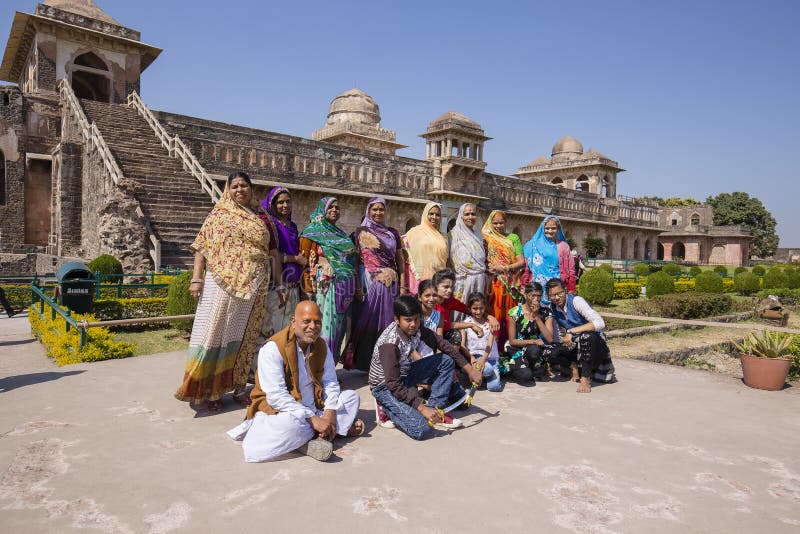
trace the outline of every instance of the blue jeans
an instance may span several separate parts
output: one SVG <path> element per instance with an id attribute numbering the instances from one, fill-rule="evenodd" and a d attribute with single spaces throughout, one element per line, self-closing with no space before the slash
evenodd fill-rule
<path id="1" fill-rule="evenodd" d="M 498 392 L 502 390 L 502 382 L 501 380 L 497 362 L 492 363 L 491 361 L 487 360 L 482 371 L 484 377 L 487 377 L 487 390 L 493 392 Z M 474 355 L 476 359 L 482 356 L 480 355 Z"/>
<path id="2" fill-rule="evenodd" d="M 429 383 L 431 387 L 431 394 L 426 404 L 433 407 L 445 407 L 451 387 L 454 368 L 454 362 L 449 356 L 438 353 L 431 356 L 412 362 L 409 372 L 404 381 L 404 385 L 409 388 L 415 388 L 418 383 Z M 422 439 L 430 432 L 431 428 L 423 415 L 414 407 L 398 400 L 385 385 L 381 384 L 372 389 L 372 393 L 376 400 L 382 407 L 392 422 L 406 434 L 416 440 Z"/>

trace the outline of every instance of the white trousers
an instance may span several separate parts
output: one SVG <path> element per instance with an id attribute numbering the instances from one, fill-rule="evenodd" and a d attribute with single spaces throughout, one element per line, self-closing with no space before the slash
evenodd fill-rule
<path id="1" fill-rule="evenodd" d="M 253 419 L 247 420 L 228 432 L 229 436 L 235 440 L 242 440 L 245 462 L 260 462 L 267 461 L 297 449 L 315 437 L 316 433 L 306 420 L 298 418 L 287 412 L 283 412 L 273 415 L 269 415 L 258 411 Z M 336 415 L 337 421 L 337 435 L 345 436 L 355 421 L 360 404 L 359 394 L 351 389 L 340 392 Z M 322 411 L 317 409 L 317 415 L 322 415 Z"/>

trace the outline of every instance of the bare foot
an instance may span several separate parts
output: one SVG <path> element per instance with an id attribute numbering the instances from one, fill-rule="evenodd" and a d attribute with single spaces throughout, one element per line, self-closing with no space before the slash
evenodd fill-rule
<path id="1" fill-rule="evenodd" d="M 591 384 L 589 379 L 585 377 L 581 377 L 583 378 L 580 378 L 580 382 L 579 386 L 577 390 L 578 393 L 590 393 L 591 391 Z"/>
<path id="2" fill-rule="evenodd" d="M 575 382 L 579 382 L 579 371 L 576 363 L 571 363 L 571 377 L 570 381 Z"/>
<path id="3" fill-rule="evenodd" d="M 353 437 L 363 435 L 365 428 L 364 422 L 360 419 L 356 419 L 351 427 L 347 433 L 347 437 Z"/>

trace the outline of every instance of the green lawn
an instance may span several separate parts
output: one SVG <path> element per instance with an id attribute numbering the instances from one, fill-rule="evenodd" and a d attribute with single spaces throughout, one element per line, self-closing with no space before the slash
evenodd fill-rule
<path id="1" fill-rule="evenodd" d="M 184 350 L 188 349 L 188 334 L 174 328 L 165 328 L 161 329 L 148 330 L 133 332 L 115 332 L 116 340 L 133 343 L 137 346 L 133 356 L 145 355 Z"/>

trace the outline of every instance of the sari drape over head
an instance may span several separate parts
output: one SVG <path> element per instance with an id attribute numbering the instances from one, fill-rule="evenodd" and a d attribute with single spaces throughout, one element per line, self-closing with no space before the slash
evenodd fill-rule
<path id="1" fill-rule="evenodd" d="M 285 193 L 291 197 L 291 193 L 286 187 L 280 186 L 276 186 L 271 189 L 265 198 L 261 201 L 261 207 L 273 225 L 277 235 L 278 246 L 277 247 L 279 252 L 286 255 L 294 256 L 298 255 L 300 249 L 299 244 L 299 236 L 298 227 L 291 217 L 291 211 L 288 215 L 288 224 L 284 223 L 279 217 L 275 208 L 275 202 L 280 194 Z M 294 262 L 284 262 L 282 275 L 283 281 L 289 284 L 296 284 L 301 278 L 303 269 L 300 265 Z"/>
<path id="2" fill-rule="evenodd" d="M 523 252 L 534 281 L 539 283 L 544 287 L 549 280 L 555 278 L 561 279 L 568 291 L 574 290 L 574 265 L 560 219 L 554 215 L 548 215 L 543 220 L 533 237 L 525 244 Z M 552 219 L 558 223 L 558 231 L 555 241 L 550 240 L 545 234 L 544 225 Z M 549 302 L 545 295 L 543 302 Z"/>
<path id="3" fill-rule="evenodd" d="M 485 292 L 486 253 L 482 236 L 474 228 L 470 229 L 463 220 L 463 214 L 466 208 L 470 206 L 474 208 L 474 204 L 466 203 L 460 207 L 455 225 L 449 234 L 450 248 L 450 256 L 456 275 L 456 279 L 453 296 L 464 303 L 471 292 Z"/>
<path id="4" fill-rule="evenodd" d="M 354 330 L 359 335 L 355 338 L 354 347 L 355 365 L 358 369 L 368 371 L 375 342 L 382 331 L 393 319 L 393 302 L 398 293 L 398 280 L 399 274 L 396 255 L 400 241 L 400 237 L 396 230 L 374 221 L 369 214 L 370 208 L 377 203 L 386 204 L 384 198 L 376 197 L 369 201 L 362 224 L 354 233 L 354 240 L 359 251 L 363 268 L 362 282 L 365 294 L 363 303 L 360 307 Z"/>
<path id="5" fill-rule="evenodd" d="M 442 210 L 441 204 L 434 202 L 428 202 L 423 210 L 420 224 L 410 229 L 403 238 L 403 243 L 408 253 L 409 259 L 409 270 L 413 277 L 413 282 L 409 281 L 409 288 L 412 293 L 416 293 L 417 286 L 420 281 L 432 278 L 435 272 L 444 268 L 448 258 L 448 244 L 446 236 L 427 219 L 432 208 L 437 207 Z"/>

